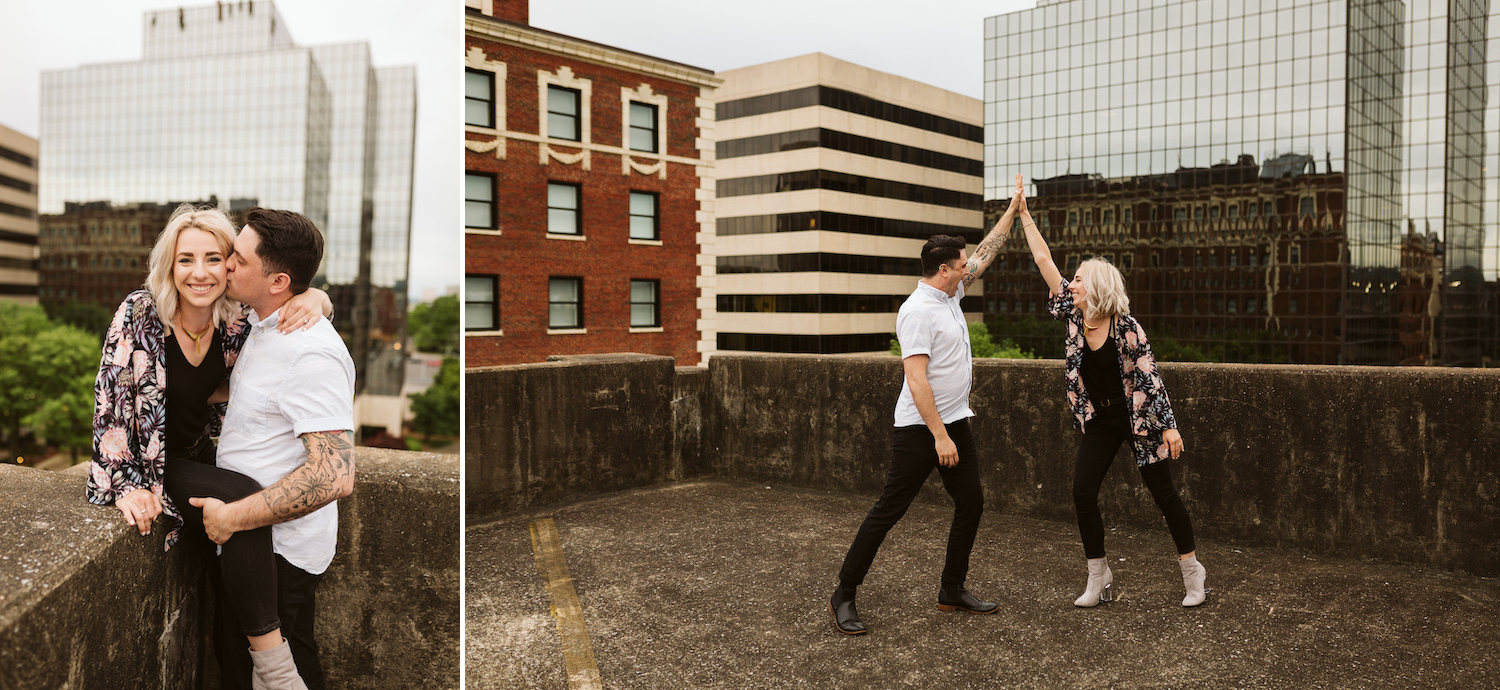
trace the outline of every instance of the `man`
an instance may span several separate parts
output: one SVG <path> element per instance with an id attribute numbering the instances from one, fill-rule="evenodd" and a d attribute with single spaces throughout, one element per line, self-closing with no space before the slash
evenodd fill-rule
<path id="1" fill-rule="evenodd" d="M 252 672 L 259 687 L 297 687 L 296 676 L 315 690 L 324 686 L 314 635 L 315 590 L 336 549 L 337 499 L 350 495 L 354 483 L 353 430 L 354 365 L 342 341 L 329 322 L 321 321 L 309 329 L 283 334 L 276 329 L 283 304 L 307 289 L 322 259 L 323 237 L 311 221 L 297 213 L 256 208 L 250 211 L 227 264 L 227 295 L 252 308 L 251 331 L 230 377 L 231 399 L 218 449 L 217 466 L 246 474 L 266 488 L 228 505 L 214 498 L 192 498 L 189 503 L 202 508 L 205 532 L 220 545 L 235 533 L 271 525 L 276 562 L 278 612 L 285 641 L 270 649 L 245 651 L 245 641 L 220 588 L 215 643 L 225 687 L 250 689 Z"/>
<path id="2" fill-rule="evenodd" d="M 978 599 L 963 588 L 983 506 L 977 451 L 967 419 L 974 415 L 968 405 L 972 370 L 968 326 L 959 304 L 965 289 L 993 262 L 1011 227 L 1022 187 L 1017 175 L 1017 190 L 1002 219 L 967 258 L 964 239 L 939 234 L 930 238 L 921 251 L 923 278 L 898 312 L 897 333 L 902 352 L 905 381 L 896 408 L 891 462 L 882 494 L 861 525 L 840 570 L 840 584 L 829 601 L 838 631 L 852 635 L 867 633 L 854 605 L 856 589 L 863 581 L 887 532 L 899 521 L 935 466 L 946 489 L 956 504 L 937 604 L 942 611 L 962 610 L 984 614 L 993 612 L 998 605 Z"/>

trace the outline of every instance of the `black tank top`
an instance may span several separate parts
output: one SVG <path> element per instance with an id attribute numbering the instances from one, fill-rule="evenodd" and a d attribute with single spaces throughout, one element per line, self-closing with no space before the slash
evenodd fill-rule
<path id="1" fill-rule="evenodd" d="M 1118 346 L 1114 334 L 1114 322 L 1112 318 L 1109 327 L 1111 333 L 1097 350 L 1090 350 L 1085 337 L 1080 375 L 1097 414 L 1106 414 L 1123 413 L 1125 398 Z"/>
<path id="2" fill-rule="evenodd" d="M 175 332 L 166 338 L 167 356 L 166 417 L 166 445 L 169 452 L 183 453 L 192 449 L 205 435 L 213 411 L 207 400 L 227 376 L 220 334 L 215 331 L 205 336 L 207 351 L 199 365 L 195 367 L 189 362 L 178 343 Z"/>

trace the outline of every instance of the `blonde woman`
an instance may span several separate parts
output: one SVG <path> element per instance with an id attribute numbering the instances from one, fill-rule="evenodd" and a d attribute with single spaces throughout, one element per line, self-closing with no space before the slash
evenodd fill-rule
<path id="1" fill-rule="evenodd" d="M 174 212 L 151 252 L 146 286 L 127 295 L 106 333 L 96 385 L 93 458 L 86 494 L 91 503 L 116 506 L 128 524 L 147 536 L 156 517 L 165 516 L 165 550 L 176 544 L 184 523 L 193 534 L 203 534 L 201 511 L 188 504 L 188 496 L 212 496 L 228 502 L 259 491 L 260 485 L 245 475 L 214 467 L 215 447 L 209 435 L 221 423 L 228 377 L 249 330 L 243 307 L 225 297 L 227 261 L 236 235 L 228 217 L 219 210 L 183 204 Z M 260 687 L 304 688 L 281 635 L 276 598 L 276 567 L 269 527 L 237 534 L 224 544 L 211 571 L 222 579 L 229 610 L 240 625 L 231 634 L 239 649 L 220 651 L 220 666 L 229 681 L 233 665 L 225 652 L 243 650 L 248 641 Z M 287 305 L 280 327 L 284 332 L 306 327 L 332 312 L 326 292 L 312 290 Z M 226 687 L 239 687 L 240 682 L 226 682 Z M 250 687 L 247 672 L 242 687 Z"/>
<path id="2" fill-rule="evenodd" d="M 1187 591 L 1182 606 L 1197 606 L 1206 599 L 1206 569 L 1197 561 L 1191 519 L 1172 482 L 1168 460 L 1179 458 L 1185 447 L 1143 327 L 1130 315 L 1129 302 L 1119 270 L 1101 257 L 1082 262 L 1071 282 L 1063 279 L 1023 201 L 1019 211 L 1032 256 L 1051 291 L 1048 307 L 1053 317 L 1067 323 L 1065 369 L 1068 401 L 1076 428 L 1083 432 L 1075 462 L 1073 496 L 1089 571 L 1085 592 L 1073 602 L 1080 607 L 1091 607 L 1114 599 L 1113 577 L 1105 559 L 1103 522 L 1096 499 L 1106 473 L 1121 444 L 1129 442 L 1141 476 L 1165 517 L 1178 552 L 1178 564 Z"/>

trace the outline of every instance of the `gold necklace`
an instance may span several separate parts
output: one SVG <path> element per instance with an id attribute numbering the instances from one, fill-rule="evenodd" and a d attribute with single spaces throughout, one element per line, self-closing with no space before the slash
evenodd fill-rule
<path id="1" fill-rule="evenodd" d="M 1087 319 L 1084 319 L 1084 325 L 1087 332 L 1098 329 L 1103 326 L 1102 322 L 1100 325 L 1094 326 L 1089 325 Z"/>
<path id="2" fill-rule="evenodd" d="M 181 316 L 178 321 L 182 331 L 190 337 L 194 344 L 195 349 L 195 353 L 201 353 L 201 345 L 200 340 L 212 330 L 212 320 L 209 324 L 203 331 L 195 334 L 182 323 Z"/>

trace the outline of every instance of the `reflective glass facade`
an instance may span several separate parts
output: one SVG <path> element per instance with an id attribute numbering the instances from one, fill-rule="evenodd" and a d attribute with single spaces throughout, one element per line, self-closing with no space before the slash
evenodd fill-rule
<path id="1" fill-rule="evenodd" d="M 1485 92 L 1500 75 L 1487 45 L 1497 21 L 1483 2 L 1413 3 L 1394 1 L 1270 0 L 1256 4 L 1220 0 L 1067 0 L 985 20 L 985 196 L 991 216 L 999 216 L 1012 174 L 1025 174 L 1033 208 L 1062 269 L 1094 254 L 1111 258 L 1125 273 L 1134 311 L 1150 326 L 1213 359 L 1321 363 L 1481 365 L 1496 362 L 1496 311 L 1495 170 L 1487 159 L 1496 155 L 1500 120 Z M 1002 289 L 986 292 L 986 312 L 1023 340 L 1044 298 L 1018 232 L 1009 246 L 1009 269 L 987 279 Z"/>
<path id="2" fill-rule="evenodd" d="M 374 69 L 366 43 L 311 47 L 296 46 L 271 2 L 154 11 L 145 15 L 143 60 L 43 72 L 41 95 L 41 213 L 63 214 L 67 204 L 109 202 L 118 205 L 216 198 L 234 213 L 256 205 L 299 211 L 314 221 L 326 235 L 324 262 L 318 281 L 335 300 L 336 324 L 354 356 L 362 392 L 397 395 L 404 379 L 398 347 L 404 330 L 415 112 L 414 72 L 410 68 Z"/>

